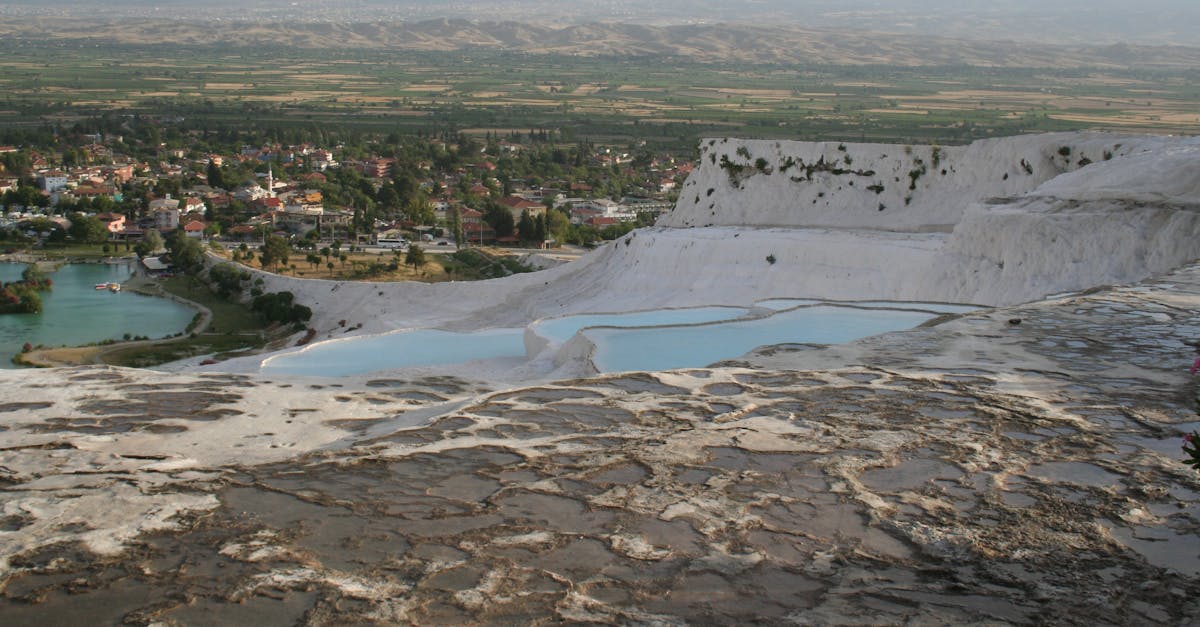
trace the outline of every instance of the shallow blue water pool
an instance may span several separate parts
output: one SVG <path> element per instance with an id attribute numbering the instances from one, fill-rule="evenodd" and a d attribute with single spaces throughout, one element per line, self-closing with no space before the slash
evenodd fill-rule
<path id="1" fill-rule="evenodd" d="M 759 346 L 786 343 L 836 344 L 871 335 L 910 328 L 936 316 L 938 311 L 963 311 L 966 306 L 944 305 L 944 309 L 921 303 L 869 303 L 879 308 L 837 306 L 793 299 L 776 299 L 758 304 L 763 308 L 781 310 L 765 318 L 743 319 L 751 310 L 739 307 L 704 307 L 621 313 L 577 315 L 542 320 L 531 325 L 533 333 L 561 345 L 580 332 L 596 346 L 592 363 L 603 372 L 699 367 L 739 356 Z M 342 376 L 418 366 L 450 365 L 485 359 L 527 358 L 523 329 L 499 329 L 473 333 L 460 333 L 437 330 L 416 330 L 324 342 L 299 351 L 268 358 L 262 365 L 263 373 L 315 376 Z M 920 307 L 920 311 L 903 307 Z"/>
<path id="2" fill-rule="evenodd" d="M 269 358 L 263 363 L 262 372 L 268 374 L 288 374 L 312 376 L 343 376 L 404 367 L 454 364 L 476 360 L 506 357 L 523 357 L 525 353 L 522 329 L 500 329 L 473 333 L 460 333 L 437 330 L 415 330 L 320 343 L 305 350 Z"/>
<path id="3" fill-rule="evenodd" d="M 837 344 L 872 335 L 911 328 L 936 316 L 927 312 L 906 310 L 864 309 L 819 305 L 780 312 L 767 318 L 734 321 L 699 326 L 646 329 L 590 329 L 583 332 L 596 346 L 592 362 L 600 372 L 647 371 L 704 366 L 741 355 L 760 346 L 787 343 Z"/>
<path id="4" fill-rule="evenodd" d="M 535 333 L 552 341 L 562 343 L 568 340 L 583 328 L 600 326 L 639 327 L 694 324 L 734 319 L 746 314 L 750 310 L 740 307 L 699 307 L 683 309 L 665 309 L 635 312 L 581 315 L 574 315 L 547 319 L 534 323 L 531 328 Z"/>

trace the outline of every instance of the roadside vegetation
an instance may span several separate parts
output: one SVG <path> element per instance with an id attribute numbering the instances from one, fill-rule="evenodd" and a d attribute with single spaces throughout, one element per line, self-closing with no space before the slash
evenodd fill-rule
<path id="1" fill-rule="evenodd" d="M 521 263 L 515 257 L 496 253 L 499 251 L 473 248 L 460 250 L 451 256 L 457 265 L 455 272 L 462 275 L 474 278 L 496 278 L 533 271 L 533 269 Z"/>

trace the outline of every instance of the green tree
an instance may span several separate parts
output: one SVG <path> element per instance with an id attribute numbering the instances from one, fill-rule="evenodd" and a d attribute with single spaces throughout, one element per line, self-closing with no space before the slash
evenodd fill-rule
<path id="1" fill-rule="evenodd" d="M 220 166 L 219 168 L 214 161 L 210 160 L 207 167 L 207 175 L 208 185 L 215 188 L 225 188 L 224 179 Z"/>
<path id="2" fill-rule="evenodd" d="M 242 283 L 249 280 L 249 274 L 230 263 L 221 263 L 209 269 L 209 280 L 217 287 L 217 291 L 223 298 L 227 298 L 242 291 Z"/>
<path id="3" fill-rule="evenodd" d="M 405 215 L 408 219 L 417 224 L 427 225 L 433 223 L 435 219 L 433 208 L 424 194 L 419 193 L 414 195 L 405 208 Z"/>
<path id="4" fill-rule="evenodd" d="M 450 212 L 450 230 L 452 231 L 456 246 L 461 247 L 464 240 L 461 218 L 458 208 L 452 208 Z"/>
<path id="5" fill-rule="evenodd" d="M 203 265 L 203 251 L 199 242 L 195 239 L 190 237 L 181 229 L 177 229 L 170 234 L 166 241 L 166 246 L 170 254 L 172 263 L 175 267 L 188 274 L 195 274 Z"/>
<path id="6" fill-rule="evenodd" d="M 548 235 L 557 242 L 561 244 L 566 241 L 570 230 L 570 221 L 568 216 L 562 210 L 550 210 L 545 214 L 547 226 Z"/>
<path id="7" fill-rule="evenodd" d="M 39 235 L 45 234 L 50 240 L 60 240 L 64 238 L 65 234 L 58 223 L 45 217 L 36 217 L 27 221 L 20 223 L 20 230 L 31 231 Z"/>
<path id="8" fill-rule="evenodd" d="M 104 222 L 94 217 L 72 212 L 68 217 L 71 224 L 68 232 L 72 238 L 79 242 L 91 244 L 104 243 L 108 238 L 109 232 Z"/>
<path id="9" fill-rule="evenodd" d="M 492 227 L 495 232 L 497 237 L 505 237 L 512 234 L 515 226 L 511 212 L 502 205 L 494 201 L 489 201 L 484 212 L 484 220 Z"/>
<path id="10" fill-rule="evenodd" d="M 292 252 L 291 247 L 287 240 L 282 237 L 274 235 L 268 235 L 265 240 L 264 244 L 260 253 L 262 264 L 264 268 L 270 266 L 278 269 L 279 266 L 287 264 L 289 255 Z"/>
<path id="11" fill-rule="evenodd" d="M 260 295 L 254 298 L 251 305 L 251 310 L 258 312 L 267 322 L 300 323 L 308 321 L 311 317 L 312 313 L 310 308 L 294 303 L 294 295 L 287 291 Z"/>
<path id="12" fill-rule="evenodd" d="M 532 217 L 528 210 L 523 210 L 517 225 L 517 230 L 519 238 L 523 244 L 533 241 L 536 235 L 536 226 Z"/>
<path id="13" fill-rule="evenodd" d="M 151 255 L 162 248 L 164 244 L 163 238 L 157 230 L 147 230 L 134 248 L 134 251 L 140 259 Z"/>
<path id="14" fill-rule="evenodd" d="M 400 197 L 394 186 L 388 185 L 383 185 L 380 189 L 376 197 L 379 208 L 389 217 L 394 216 L 399 210 L 401 206 L 401 202 Z"/>
<path id="15" fill-rule="evenodd" d="M 413 266 L 414 271 L 428 262 L 423 249 L 414 243 L 409 246 L 405 259 L 405 264 Z"/>

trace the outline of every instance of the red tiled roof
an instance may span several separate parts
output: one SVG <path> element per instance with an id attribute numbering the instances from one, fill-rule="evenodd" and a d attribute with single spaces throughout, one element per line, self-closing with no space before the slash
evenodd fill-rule
<path id="1" fill-rule="evenodd" d="M 507 196 L 499 200 L 499 203 L 511 208 L 522 209 L 540 209 L 544 207 L 542 204 L 531 201 L 515 196 Z"/>

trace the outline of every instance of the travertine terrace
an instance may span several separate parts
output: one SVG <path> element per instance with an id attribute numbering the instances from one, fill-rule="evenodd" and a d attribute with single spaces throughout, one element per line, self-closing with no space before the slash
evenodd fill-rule
<path id="1" fill-rule="evenodd" d="M 518 326 L 557 313 L 703 304 L 736 304 L 767 297 L 941 300 L 990 306 L 919 328 L 837 346 L 779 345 L 700 369 L 601 376 L 535 364 L 499 364 L 332 379 L 275 380 L 256 372 L 254 360 L 157 372 L 97 367 L 0 372 L 0 610 L 8 624 L 63 622 L 330 624 L 692 623 L 1193 623 L 1200 619 L 1200 480 L 1181 460 L 1180 436 L 1200 427 L 1190 366 L 1200 337 L 1200 280 L 1195 213 L 1200 203 L 1200 146 L 1194 140 L 1073 135 L 996 140 L 988 167 L 985 147 L 943 148 L 934 171 L 930 148 L 714 141 L 671 217 L 568 266 L 479 285 L 391 286 L 279 281 L 317 308 L 321 338 L 344 335 L 339 318 L 375 333 L 397 328 Z M 820 169 L 840 153 L 873 176 Z"/>

